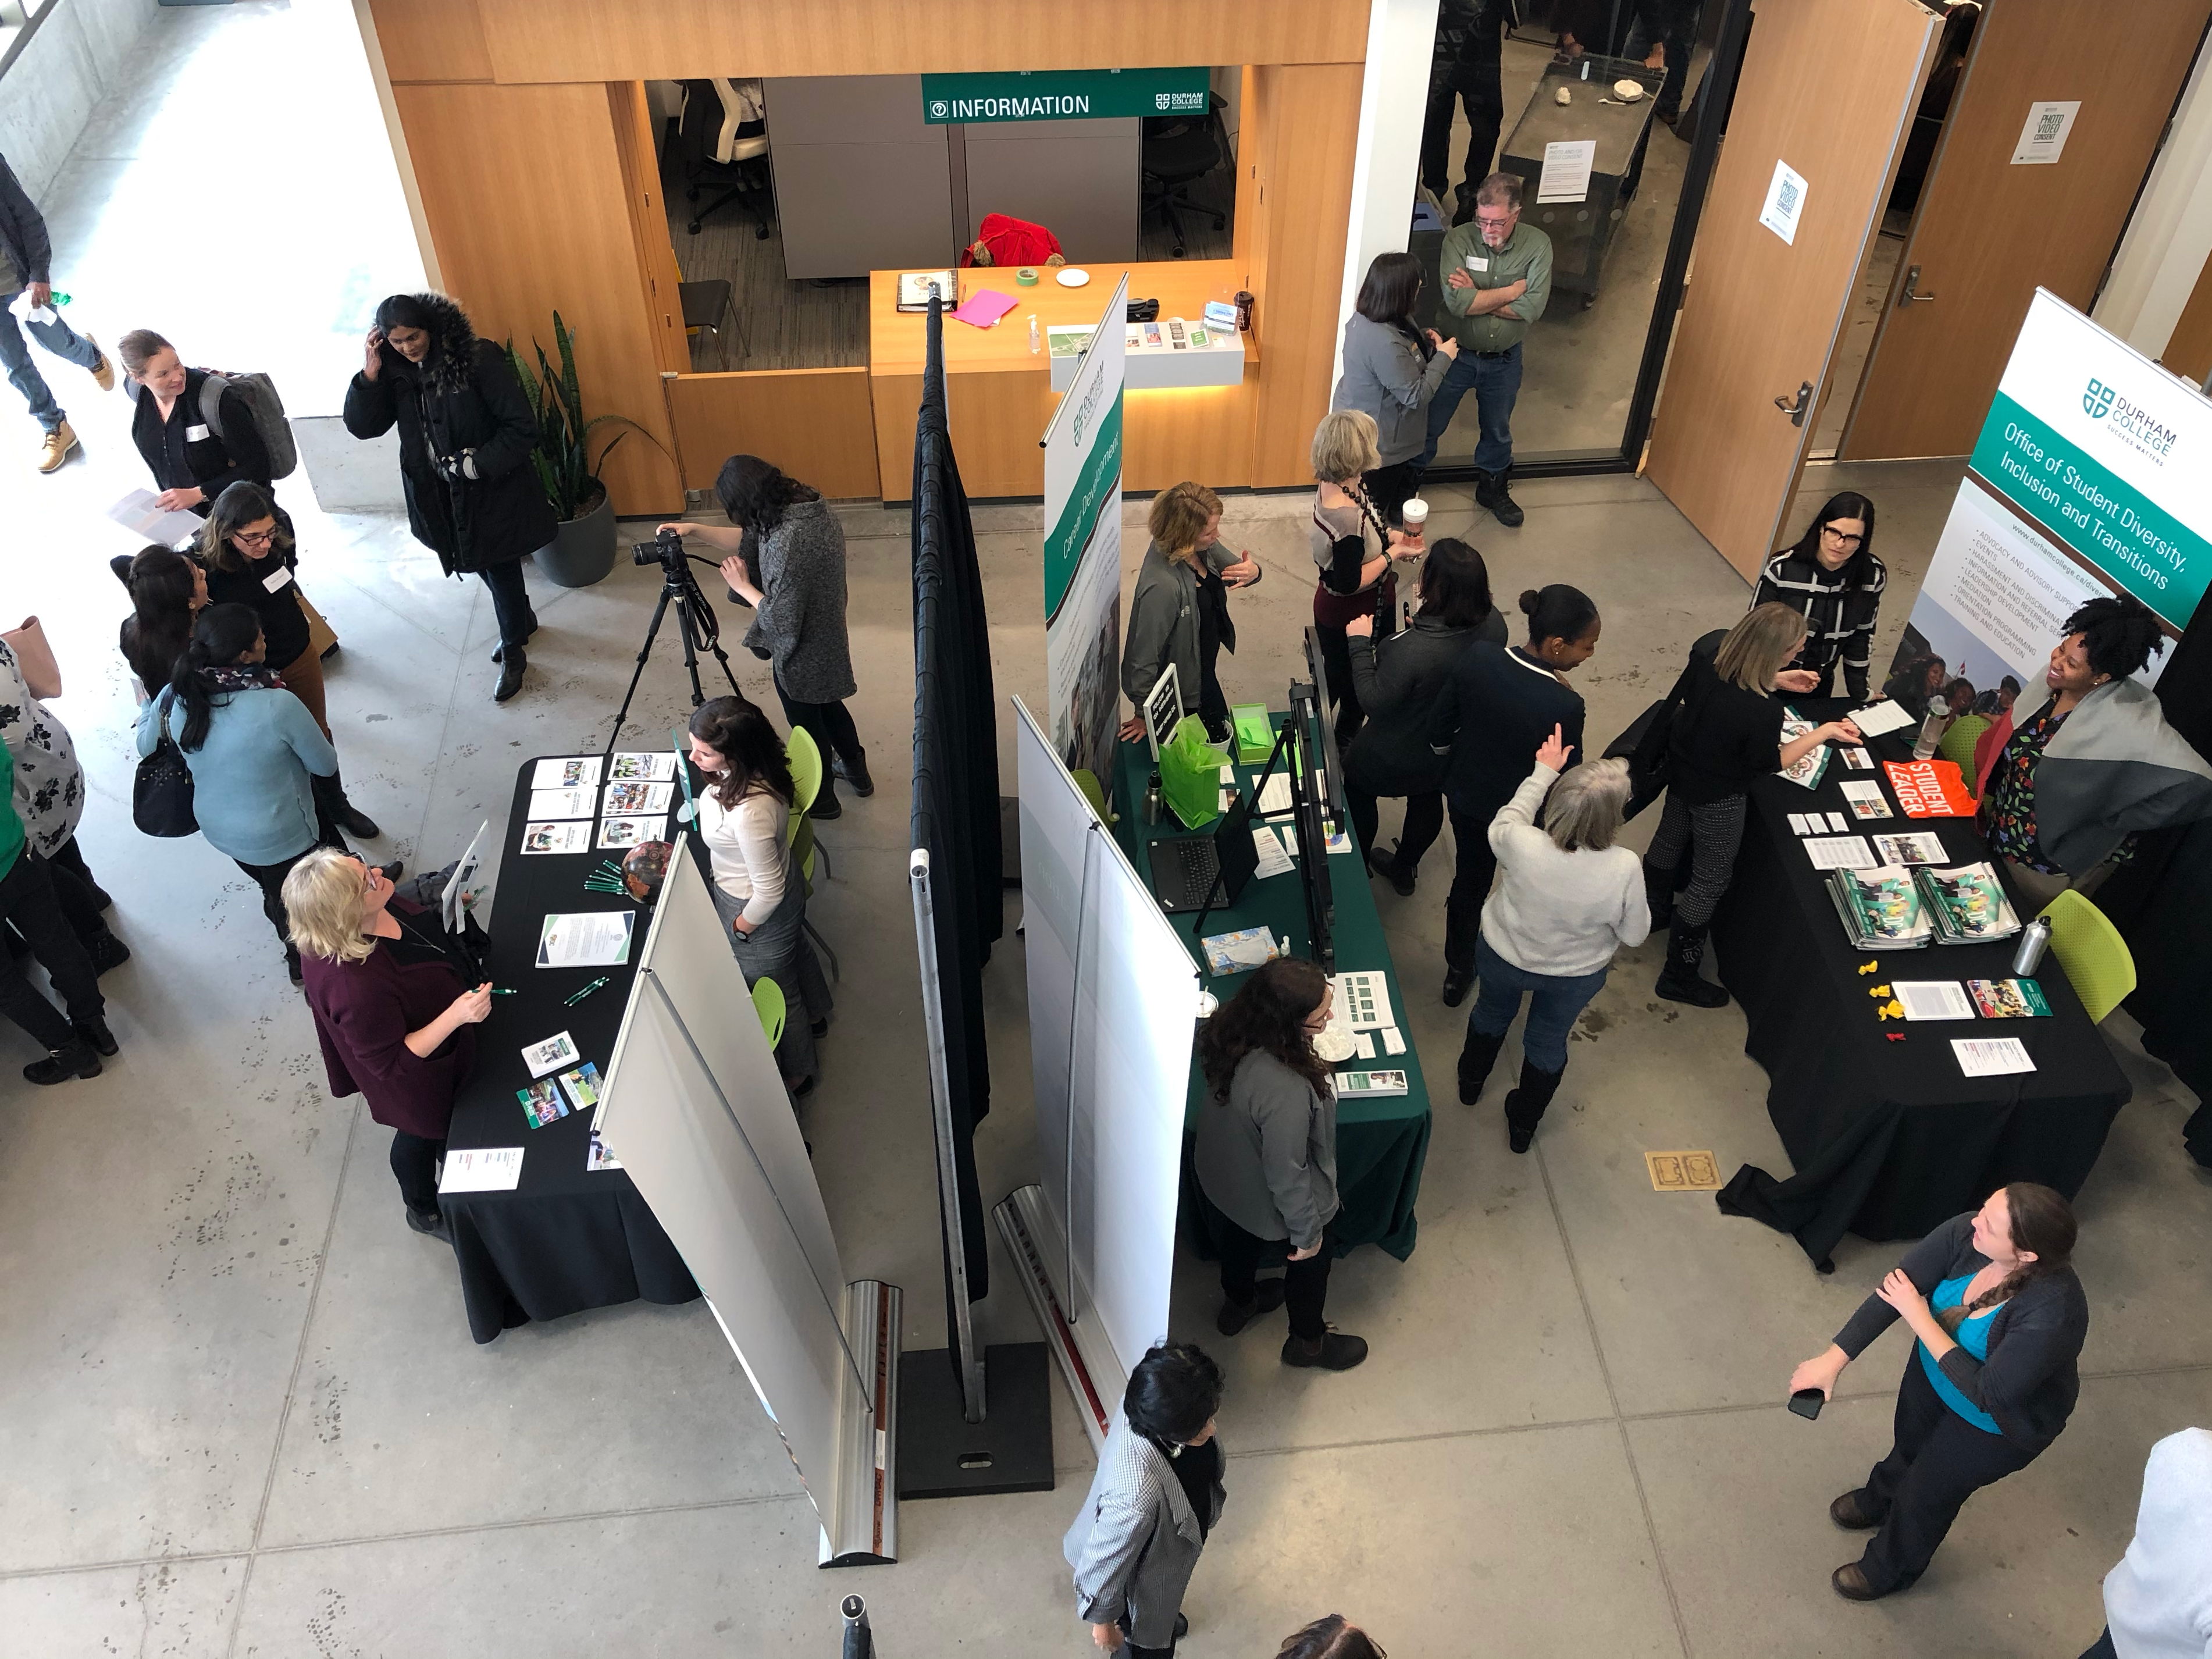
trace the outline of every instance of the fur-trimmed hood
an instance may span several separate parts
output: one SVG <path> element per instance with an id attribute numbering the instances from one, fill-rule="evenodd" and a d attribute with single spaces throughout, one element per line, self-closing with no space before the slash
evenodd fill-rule
<path id="1" fill-rule="evenodd" d="M 433 290 L 419 292 L 410 296 L 431 315 L 433 343 L 429 352 L 420 366 L 409 362 L 386 342 L 381 348 L 386 365 L 408 377 L 422 375 L 435 391 L 451 392 L 469 386 L 473 379 L 474 351 L 478 340 L 465 311 L 448 295 Z"/>

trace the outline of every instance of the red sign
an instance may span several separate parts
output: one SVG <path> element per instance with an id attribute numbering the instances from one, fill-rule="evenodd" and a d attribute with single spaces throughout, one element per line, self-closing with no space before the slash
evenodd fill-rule
<path id="1" fill-rule="evenodd" d="M 1884 768 L 1900 809 L 1910 817 L 1972 817 L 1977 810 L 1976 802 L 1965 786 L 1960 766 L 1948 761 L 1928 760 L 1904 763 L 1885 762 Z"/>

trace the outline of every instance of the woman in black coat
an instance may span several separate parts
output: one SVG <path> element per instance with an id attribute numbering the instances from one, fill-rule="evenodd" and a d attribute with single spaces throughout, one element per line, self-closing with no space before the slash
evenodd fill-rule
<path id="1" fill-rule="evenodd" d="M 519 561 L 554 539 L 556 520 L 530 461 L 537 434 L 534 412 L 501 349 L 476 337 L 465 311 L 442 294 L 393 295 L 380 304 L 367 338 L 365 364 L 349 386 L 343 416 L 349 432 L 366 441 L 399 427 L 403 482 L 413 535 L 438 553 L 447 574 L 477 574 L 489 589 L 501 637 L 493 659 L 503 666 L 494 697 L 504 702 L 519 691 L 526 661 L 523 647 L 538 625 Z"/>
<path id="2" fill-rule="evenodd" d="M 190 511 L 205 519 L 216 496 L 232 483 L 250 482 L 267 490 L 272 486 L 271 460 L 243 395 L 219 382 L 219 397 L 209 398 L 208 371 L 185 367 L 171 342 L 152 330 L 135 330 L 121 337 L 116 347 L 126 373 L 125 386 L 133 401 L 132 437 L 158 488 L 156 505 L 167 511 Z"/>
<path id="3" fill-rule="evenodd" d="M 1425 729 L 1427 714 L 1464 649 L 1480 639 L 1504 647 L 1508 638 L 1504 620 L 1493 606 L 1486 567 L 1480 553 L 1461 539 L 1445 538 L 1436 542 L 1420 572 L 1419 607 L 1400 633 L 1379 641 L 1373 639 L 1373 617 L 1358 617 L 1346 626 L 1352 684 L 1362 708 L 1376 719 L 1363 726 L 1343 757 L 1352 820 L 1365 859 L 1403 896 L 1414 893 L 1419 862 L 1443 830 L 1445 760 L 1430 747 Z M 1407 800 L 1401 834 L 1390 856 L 1376 854 L 1379 796 L 1402 796 Z"/>
<path id="4" fill-rule="evenodd" d="M 1919 1340 L 1908 1359 L 1895 1410 L 1893 1447 L 1860 1487 L 1833 1500 L 1830 1516 L 1840 1528 L 1875 1531 L 1860 1560 L 1836 1569 L 1831 1583 L 1847 1600 L 1870 1601 L 1910 1586 L 1921 1576 L 1969 1496 L 2031 1462 L 2063 1431 L 2079 1395 L 2078 1358 L 2089 1323 L 2085 1294 L 2069 1263 L 2078 1227 L 2065 1198 L 2046 1186 L 2014 1182 L 1991 1195 L 1978 1212 L 1955 1217 L 1914 1246 L 1849 1321 L 1825 1352 L 1798 1365 L 1790 1381 L 1792 1394 L 1814 1389 L 1830 1398 L 1842 1370 L 1900 1317 Z"/>

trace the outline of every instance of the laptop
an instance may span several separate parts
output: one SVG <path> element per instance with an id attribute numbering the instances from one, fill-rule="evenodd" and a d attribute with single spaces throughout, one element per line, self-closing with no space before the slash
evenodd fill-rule
<path id="1" fill-rule="evenodd" d="M 1151 842 L 1149 850 L 1153 890 L 1164 911 L 1170 914 L 1196 912 L 1206 907 L 1210 896 L 1217 910 L 1235 904 L 1258 866 L 1258 850 L 1253 840 L 1249 802 L 1240 798 L 1211 836 L 1164 838 Z M 1216 892 L 1217 878 L 1224 884 Z"/>

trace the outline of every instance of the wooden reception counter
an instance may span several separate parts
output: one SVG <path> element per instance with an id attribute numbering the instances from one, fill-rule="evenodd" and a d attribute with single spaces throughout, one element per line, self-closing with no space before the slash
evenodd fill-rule
<path id="1" fill-rule="evenodd" d="M 1096 325 L 1126 270 L 1130 300 L 1158 299 L 1160 317 L 1200 320 L 1208 300 L 1231 301 L 1238 287 L 1237 261 L 1219 260 L 1084 265 L 1091 280 L 1080 289 L 1060 286 L 1050 269 L 1041 269 L 1036 287 L 1018 286 L 1010 268 L 960 270 L 961 299 L 983 289 L 1005 293 L 1017 303 L 994 327 L 981 330 L 947 319 L 943 326 L 946 400 L 963 483 L 970 497 L 1036 496 L 1043 493 L 1042 438 L 1056 402 L 1048 355 L 1030 351 L 1028 319 L 1035 313 L 1041 331 L 1053 325 Z M 1253 483 L 1253 450 L 1259 349 L 1255 335 L 1245 334 L 1243 380 L 1233 386 L 1128 391 L 1124 414 L 1124 488 L 1147 493 L 1189 477 L 1221 488 Z M 869 377 L 878 456 L 910 459 L 921 391 L 927 318 L 896 310 L 897 271 L 872 273 Z M 886 499 L 902 499 L 909 480 L 905 465 L 885 465 L 881 482 Z"/>

